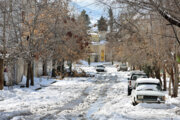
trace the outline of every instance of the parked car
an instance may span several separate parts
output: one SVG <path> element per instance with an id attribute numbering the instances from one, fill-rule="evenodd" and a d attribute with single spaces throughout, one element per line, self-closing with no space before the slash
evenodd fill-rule
<path id="1" fill-rule="evenodd" d="M 127 65 L 125 64 L 121 64 L 118 68 L 117 70 L 120 71 L 127 71 L 128 69 Z"/>
<path id="2" fill-rule="evenodd" d="M 105 66 L 101 65 L 97 65 L 96 67 L 96 71 L 99 72 L 105 72 Z"/>
<path id="3" fill-rule="evenodd" d="M 162 91 L 162 87 L 161 86 L 160 81 L 159 79 L 149 78 L 140 78 L 136 81 L 135 86 L 135 87 L 132 91 L 132 101 L 133 105 L 137 105 L 139 103 L 165 103 L 165 95 Z"/>
<path id="4" fill-rule="evenodd" d="M 135 81 L 139 78 L 148 78 L 146 74 L 142 71 L 132 71 L 129 76 L 131 77 L 129 78 L 128 79 L 128 95 L 132 95 L 131 94 L 132 89 L 135 87 Z"/>

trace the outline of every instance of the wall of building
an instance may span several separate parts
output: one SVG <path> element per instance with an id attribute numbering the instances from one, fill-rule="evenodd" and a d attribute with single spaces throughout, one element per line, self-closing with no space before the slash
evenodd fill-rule
<path id="1" fill-rule="evenodd" d="M 106 57 L 106 49 L 105 45 L 106 47 L 106 42 L 104 42 L 106 38 L 106 32 L 100 32 L 98 33 L 93 33 L 89 34 L 91 35 L 91 41 L 92 43 L 90 45 L 90 50 L 91 52 L 90 57 L 90 61 L 93 62 L 104 62 L 106 58 L 105 55 Z"/>

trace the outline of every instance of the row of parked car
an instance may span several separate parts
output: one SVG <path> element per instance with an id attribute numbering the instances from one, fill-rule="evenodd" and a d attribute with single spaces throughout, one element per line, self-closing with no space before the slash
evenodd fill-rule
<path id="1" fill-rule="evenodd" d="M 149 78 L 147 76 L 144 72 L 140 71 L 133 71 L 129 74 L 128 83 L 128 95 L 131 95 L 132 99 L 132 103 L 133 105 L 137 105 L 139 103 L 165 103 L 165 95 L 162 90 L 162 86 L 159 79 Z"/>
<path id="2" fill-rule="evenodd" d="M 128 78 L 128 95 L 131 95 L 133 105 L 137 105 L 139 103 L 165 103 L 165 95 L 162 90 L 162 86 L 159 79 L 152 78 L 148 78 L 148 76 L 142 71 L 131 71 Z M 101 65 L 97 65 L 99 66 L 96 66 L 96 71 L 99 72 L 105 72 L 105 66 Z M 120 71 L 127 71 L 127 66 L 125 64 L 121 64 L 117 70 Z"/>
<path id="3" fill-rule="evenodd" d="M 117 66 L 117 71 L 127 71 L 128 69 L 127 65 L 125 64 L 121 64 Z M 103 65 L 97 65 L 96 67 L 96 71 L 99 72 L 105 72 L 106 70 L 105 71 L 105 66 Z"/>

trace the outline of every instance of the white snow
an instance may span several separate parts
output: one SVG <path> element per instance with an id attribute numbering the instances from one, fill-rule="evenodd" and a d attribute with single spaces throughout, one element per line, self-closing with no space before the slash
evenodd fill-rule
<path id="1" fill-rule="evenodd" d="M 137 91 L 147 90 L 150 89 L 156 91 L 160 90 L 156 87 L 159 87 L 157 85 L 147 84 L 145 85 L 141 85 L 136 88 Z"/>
<path id="2" fill-rule="evenodd" d="M 136 94 L 139 95 L 143 95 L 156 96 L 165 96 L 165 94 L 163 92 L 159 91 L 148 91 L 144 90 L 146 91 L 136 91 Z"/>
<path id="3" fill-rule="evenodd" d="M 131 119 L 136 120 L 146 120 L 144 119 L 153 120 L 169 120 L 171 119 L 176 120 L 180 119 L 180 97 L 175 98 L 171 98 L 166 94 L 166 104 L 147 104 L 145 103 L 134 106 L 131 103 L 131 96 L 127 96 L 127 79 L 129 72 L 117 72 L 117 70 L 114 66 L 110 65 L 105 65 L 107 72 L 98 74 L 96 72 L 94 66 L 82 65 L 77 65 L 76 67 L 92 73 L 96 76 L 95 77 L 79 78 L 65 78 L 64 80 L 60 80 L 44 78 L 35 78 L 36 87 L 43 87 L 39 90 L 35 90 L 34 87 L 26 88 L 20 88 L 20 86 L 16 86 L 12 89 L 5 88 L 5 90 L 0 91 L 0 120 L 37 120 L 41 119 L 50 120 L 80 120 L 84 119 L 89 120 L 127 120 Z M 26 78 L 24 77 L 21 84 L 24 84 Z M 57 83 L 50 84 L 55 81 Z"/>
<path id="4" fill-rule="evenodd" d="M 136 82 L 139 83 L 159 83 L 161 82 L 157 79 L 151 78 L 138 78 Z"/>

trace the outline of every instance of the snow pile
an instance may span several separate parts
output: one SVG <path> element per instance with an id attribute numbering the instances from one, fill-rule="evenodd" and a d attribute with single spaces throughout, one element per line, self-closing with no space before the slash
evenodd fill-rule
<path id="1" fill-rule="evenodd" d="M 30 84 L 30 89 L 34 89 L 34 90 L 42 87 L 46 87 L 53 83 L 57 81 L 56 79 L 50 79 L 47 77 L 45 77 L 37 78 L 35 76 L 34 81 L 34 86 L 31 86 Z M 26 81 L 27 79 L 24 75 L 20 84 L 19 82 L 20 87 L 21 86 L 25 86 L 24 87 L 26 86 Z M 15 87 L 17 87 L 16 85 Z"/>
<path id="2" fill-rule="evenodd" d="M 60 109 L 57 109 L 70 101 L 79 97 L 84 89 L 88 86 L 89 86 L 90 83 L 85 83 L 80 81 L 74 80 L 68 81 L 70 80 L 61 80 L 63 81 L 58 81 L 50 86 L 37 91 L 32 90 L 34 89 L 26 88 L 18 88 L 18 87 L 11 90 L 6 90 L 0 91 L 0 99 L 1 97 L 0 104 L 0 119 L 9 119 L 17 117 L 22 115 L 23 116 L 27 114 L 30 115 L 32 114 L 35 118 L 41 116 L 45 113 L 45 114 L 50 113 L 53 111 L 57 111 Z M 47 82 L 42 82 L 39 78 L 39 83 L 46 85 L 47 85 Z M 37 80 L 36 78 L 36 82 L 37 84 Z"/>

